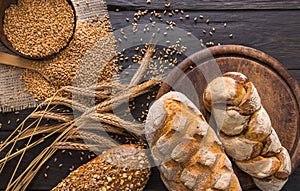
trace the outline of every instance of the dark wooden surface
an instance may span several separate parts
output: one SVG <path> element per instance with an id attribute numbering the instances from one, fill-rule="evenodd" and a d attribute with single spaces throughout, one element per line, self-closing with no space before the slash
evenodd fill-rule
<path id="1" fill-rule="evenodd" d="M 249 0 L 245 1 L 239 0 L 214 0 L 210 1 L 202 0 L 194 1 L 196 0 L 172 0 L 171 3 L 171 8 L 185 9 L 185 14 L 190 14 L 190 19 L 182 22 L 178 19 L 180 15 L 176 15 L 167 19 L 176 21 L 177 26 L 193 33 L 196 37 L 201 38 L 205 41 L 221 42 L 223 44 L 238 44 L 252 47 L 267 53 L 281 62 L 286 69 L 300 82 L 300 32 L 300 0 L 281 1 L 263 0 L 265 1 Z M 63 154 L 59 152 L 49 160 L 50 169 L 46 171 L 44 167 L 30 186 L 30 190 L 49 190 L 54 186 L 69 173 L 68 169 L 73 165 L 78 166 L 89 159 L 84 154 L 84 161 L 80 161 L 81 152 L 73 152 L 71 157 L 67 153 Z M 154 9 L 163 11 L 165 1 L 152 0 L 152 4 L 147 5 L 145 0 L 135 0 L 131 1 L 125 0 L 107 0 L 110 18 L 111 23 L 116 30 L 131 25 L 131 22 L 126 22 L 124 18 L 128 17 L 132 21 L 134 12 L 140 9 Z M 0 140 L 6 138 L 16 125 L 16 118 L 22 119 L 27 115 L 29 111 L 21 111 L 17 118 L 13 113 L 0 114 L 0 123 L 4 124 L 0 131 Z M 166 190 L 159 178 L 157 170 L 155 168 L 146 190 L 148 191 L 157 190 L 161 191 Z M 298 167 L 290 178 L 287 184 L 283 190 L 300 190 L 300 168 Z M 8 180 L 9 175 L 14 169 L 16 161 L 12 161 L 0 176 L 0 190 L 3 190 Z M 198 19 L 197 23 L 193 23 L 193 18 L 200 15 L 210 19 L 210 24 L 206 25 L 203 21 Z M 212 38 L 208 34 L 204 35 L 201 31 L 205 28 L 209 33 L 210 27 L 216 27 L 216 34 Z M 39 148 L 30 152 L 27 159 L 39 152 L 41 148 Z M 65 164 L 62 168 L 58 168 L 59 163 Z M 58 162 L 54 163 L 53 158 L 58 157 Z M 141 19 L 148 21 L 149 15 Z M 227 28 L 223 27 L 223 22 L 227 22 Z M 44 173 L 48 173 L 48 178 L 44 179 Z M 12 122 L 8 125 L 7 123 L 8 119 Z M 228 37 L 232 32 L 233 38 Z M 2 157 L 4 153 L 0 153 Z M 26 163 L 23 164 L 24 168 Z M 114 10 L 119 9 L 119 11 Z"/>
<path id="2" fill-rule="evenodd" d="M 248 9 L 258 10 L 281 9 L 279 10 L 286 9 L 299 9 L 300 7 L 299 1 L 295 0 L 288 0 L 284 1 L 276 0 L 243 0 L 245 1 L 237 0 L 230 0 L 232 1 L 224 0 L 201 0 L 193 1 L 189 0 L 185 1 L 171 0 L 166 1 L 152 0 L 151 5 L 147 5 L 144 0 L 133 0 L 129 1 L 125 0 L 110 0 L 106 2 L 110 6 L 114 6 L 119 8 L 123 8 L 127 10 L 148 9 L 150 8 L 158 10 L 163 10 L 164 8 L 163 4 L 166 2 L 170 2 L 172 5 L 171 9 L 180 9 L 197 11 L 210 10 L 216 11 L 217 10 L 238 10 L 245 9 L 250 10 Z"/>

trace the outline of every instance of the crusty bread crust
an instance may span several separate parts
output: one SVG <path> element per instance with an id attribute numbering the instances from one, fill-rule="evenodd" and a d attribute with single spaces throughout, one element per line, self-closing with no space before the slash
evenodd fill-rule
<path id="1" fill-rule="evenodd" d="M 232 169 L 231 163 L 225 154 L 222 145 L 212 128 L 208 125 L 200 111 L 196 107 L 188 98 L 181 93 L 177 92 L 169 92 L 154 103 L 150 109 L 146 122 L 146 137 L 152 152 L 153 157 L 160 171 L 161 178 L 169 190 L 173 191 L 196 191 L 217 190 L 236 191 L 241 190 L 238 180 Z"/>
<path id="2" fill-rule="evenodd" d="M 219 134 L 220 139 L 224 146 L 226 153 L 234 159 L 238 167 L 253 177 L 255 183 L 262 191 L 278 191 L 284 186 L 291 171 L 291 161 L 287 150 L 282 146 L 278 137 L 275 131 L 272 127 L 270 118 L 266 111 L 262 106 L 260 97 L 253 83 L 249 82 L 246 76 L 240 73 L 234 72 L 229 72 L 209 83 L 206 89 L 203 97 L 204 103 L 208 111 L 211 111 L 214 118 L 220 131 Z M 221 94 L 213 90 L 222 86 L 224 88 Z M 225 83 L 228 85 L 221 86 Z M 224 108 L 220 107 L 221 104 Z"/>

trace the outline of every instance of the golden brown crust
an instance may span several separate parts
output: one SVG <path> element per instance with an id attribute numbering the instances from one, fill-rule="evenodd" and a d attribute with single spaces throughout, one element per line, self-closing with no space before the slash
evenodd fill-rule
<path id="1" fill-rule="evenodd" d="M 267 137 L 271 134 L 272 130 L 271 122 L 269 117 L 267 113 L 263 107 L 261 107 L 261 108 L 251 115 L 250 122 L 249 120 L 247 132 L 245 134 L 245 138 L 250 139 L 248 140 L 253 140 L 261 142 L 265 141 Z"/>
<path id="2" fill-rule="evenodd" d="M 249 174 L 253 177 L 260 178 L 265 178 L 274 174 L 278 169 L 280 165 L 280 162 L 277 157 L 268 157 L 266 158 L 259 156 L 252 159 L 245 161 L 236 161 L 237 166 L 242 170 L 247 173 Z"/>
<path id="3" fill-rule="evenodd" d="M 203 99 L 207 101 L 204 103 L 206 107 L 210 112 L 211 110 L 212 104 L 216 105 L 220 103 L 226 103 L 229 105 L 239 105 L 241 102 L 243 98 L 246 93 L 246 91 L 242 83 L 237 82 L 233 79 L 229 77 L 218 77 L 211 82 L 211 86 L 208 86 L 204 94 L 204 98 Z M 223 90 L 226 89 L 226 91 Z"/>
<path id="4" fill-rule="evenodd" d="M 248 78 L 243 74 L 238 72 L 228 72 L 224 74 L 223 73 L 223 77 L 229 77 L 233 79 L 239 83 L 240 84 L 244 84 L 248 82 Z"/>
<path id="5" fill-rule="evenodd" d="M 226 135 L 233 136 L 238 135 L 244 131 L 246 129 L 250 116 L 245 116 L 240 114 L 239 111 L 234 108 L 231 107 L 226 110 L 215 108 L 213 112 L 213 117 L 214 117 L 218 127 L 220 127 L 220 131 L 226 134 Z"/>
<path id="6" fill-rule="evenodd" d="M 170 92 L 156 101 L 150 109 L 146 122 L 146 136 L 151 148 L 152 154 L 155 161 L 159 168 L 161 175 L 163 181 L 169 190 L 184 191 L 229 190 L 237 191 L 241 189 L 237 178 L 232 169 L 231 162 L 224 153 L 222 145 L 211 127 L 209 126 L 200 112 L 183 94 L 176 92 Z M 161 115 L 165 115 L 164 121 L 154 124 Z"/>
<path id="7" fill-rule="evenodd" d="M 285 179 L 288 178 L 289 175 L 291 171 L 291 167 L 288 161 L 289 157 L 288 151 L 283 147 L 282 146 L 280 153 L 277 154 L 277 158 L 279 159 L 280 163 L 279 169 L 277 171 L 274 176 L 281 179 Z"/>
<path id="8" fill-rule="evenodd" d="M 266 178 L 261 179 L 253 178 L 255 183 L 261 190 L 276 191 L 279 189 L 281 189 L 287 181 L 288 179 L 288 177 L 291 171 L 291 168 L 289 160 L 290 159 L 287 151 L 283 146 L 281 150 L 277 155 L 276 157 L 279 159 L 280 163 L 279 169 L 275 172 L 275 174 Z"/>
<path id="9" fill-rule="evenodd" d="M 262 156 L 273 156 L 277 154 L 281 151 L 282 146 L 276 133 L 273 129 L 271 133 L 267 138 L 266 138 L 264 147 L 261 153 Z"/>
<path id="10" fill-rule="evenodd" d="M 257 156 L 258 156 L 263 148 L 263 144 L 262 143 L 257 141 L 253 141 L 246 139 L 247 138 L 237 136 L 233 137 L 229 137 L 223 134 L 220 134 L 219 137 L 224 146 L 226 153 L 234 159 L 240 161 L 248 160 Z"/>
<path id="11" fill-rule="evenodd" d="M 254 182 L 257 186 L 260 189 L 264 191 L 264 190 L 271 191 L 277 191 L 281 189 L 287 181 L 287 179 L 281 179 L 275 177 L 275 176 L 272 176 L 262 179 L 253 178 Z"/>
<path id="12" fill-rule="evenodd" d="M 231 88 L 231 90 L 223 89 L 223 93 L 219 94 L 225 96 L 222 103 L 219 98 L 216 104 L 212 102 L 213 98 L 205 99 L 208 97 L 204 96 L 204 104 L 205 106 L 210 105 L 207 110 L 211 111 L 221 132 L 219 135 L 220 139 L 224 146 L 226 153 L 234 159 L 239 168 L 252 176 L 257 186 L 264 191 L 270 190 L 275 191 L 280 190 L 285 183 L 291 171 L 291 161 L 287 151 L 281 144 L 275 131 L 271 125 L 271 121 L 266 111 L 262 106 L 260 97 L 253 83 L 249 82 L 246 76 L 240 73 L 234 72 L 224 74 L 223 81 L 219 78 L 209 83 L 205 91 L 204 95 L 211 90 L 221 86 L 220 84 L 216 84 L 216 82 L 225 83 L 230 77 L 233 82 L 230 83 L 240 84 L 245 89 L 246 93 L 241 93 L 239 89 L 233 86 L 223 86 L 226 88 Z M 237 104 L 232 102 L 228 102 L 228 98 L 230 99 L 237 94 L 242 96 L 240 103 Z M 227 94 L 233 91 L 235 93 Z M 219 106 L 223 104 L 223 108 Z"/>
<path id="13" fill-rule="evenodd" d="M 246 95 L 243 95 L 243 96 L 242 100 L 238 106 L 240 109 L 240 113 L 244 115 L 250 115 L 254 113 L 256 111 L 261 107 L 261 100 L 259 95 L 254 85 L 250 82 L 249 82 L 245 84 L 244 87 L 246 90 Z"/>

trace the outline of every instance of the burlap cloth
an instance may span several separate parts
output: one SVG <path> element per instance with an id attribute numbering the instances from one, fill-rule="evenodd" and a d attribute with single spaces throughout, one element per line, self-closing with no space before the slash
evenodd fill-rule
<path id="1" fill-rule="evenodd" d="M 37 107 L 38 103 L 30 93 L 24 91 L 25 83 L 20 79 L 23 69 L 7 66 L 0 64 L 0 112 L 7 112 L 16 111 L 28 108 Z M 109 12 L 107 12 L 106 2 L 103 0 L 88 0 L 90 1 L 82 0 L 72 0 L 76 10 L 77 22 L 82 22 L 85 20 L 92 18 L 96 16 L 102 17 Z M 7 49 L 6 49 L 0 42 L 0 51 L 8 53 L 12 53 Z"/>

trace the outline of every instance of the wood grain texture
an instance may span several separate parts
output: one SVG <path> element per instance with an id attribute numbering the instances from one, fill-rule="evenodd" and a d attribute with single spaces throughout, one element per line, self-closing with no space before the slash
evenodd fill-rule
<path id="1" fill-rule="evenodd" d="M 109 9 L 115 9 L 116 7 L 121 8 L 126 10 L 149 9 L 165 10 L 164 3 L 171 2 L 171 8 L 175 9 L 194 10 L 225 10 L 248 9 L 280 9 L 278 10 L 285 9 L 300 9 L 300 4 L 298 0 L 289 0 L 285 1 L 275 0 L 246 0 L 242 1 L 238 0 L 197 0 L 187 0 L 183 1 L 173 0 L 166 1 L 152 0 L 151 4 L 146 4 L 146 0 L 130 0 L 132 1 L 124 0 L 108 0 L 107 3 Z"/>
<path id="2" fill-rule="evenodd" d="M 1 129 L 0 130 L 0 141 L 3 140 L 2 133 L 8 132 L 12 132 L 20 123 L 21 122 L 34 110 L 32 109 L 26 109 L 26 110 L 19 112 L 16 113 L 14 112 L 0 113 L 0 122 L 2 125 Z"/>
<path id="3" fill-rule="evenodd" d="M 295 76 L 294 77 L 300 84 L 300 70 L 287 70 L 293 75 L 291 76 Z"/>
<path id="4" fill-rule="evenodd" d="M 185 13 L 186 14 L 190 15 L 190 19 L 184 19 L 184 21 L 180 21 L 179 18 L 182 14 L 177 14 L 173 17 L 164 16 L 165 20 L 168 20 L 176 22 L 178 27 L 188 32 L 192 32 L 193 35 L 204 40 L 203 42 L 212 41 L 216 44 L 220 42 L 222 44 L 237 44 L 252 47 L 267 53 L 278 60 L 288 69 L 300 69 L 300 63 L 299 65 L 300 56 L 299 52 L 300 48 L 300 22 L 298 21 L 300 17 L 300 11 L 281 11 L 280 13 L 277 11 L 232 11 L 204 12 L 190 11 Z M 123 12 L 116 12 L 113 11 L 109 12 L 111 19 L 112 26 L 117 30 L 131 25 L 134 12 L 129 11 Z M 141 18 L 138 23 L 149 23 L 149 15 Z M 203 20 L 198 19 L 197 24 L 193 20 L 194 17 L 199 17 L 200 14 L 205 15 Z M 208 33 L 212 30 L 212 26 L 216 28 L 215 34 L 211 37 Z M 205 24 L 206 18 L 210 18 L 210 25 Z M 131 22 L 125 22 L 126 17 L 130 18 Z M 207 31 L 206 35 L 202 33 L 203 29 Z M 229 34 L 233 34 L 233 38 L 229 38 Z M 227 27 L 222 26 L 226 21 Z"/>
<path id="5" fill-rule="evenodd" d="M 210 116 L 204 107 L 202 99 L 204 90 L 206 86 L 210 81 L 206 77 L 217 71 L 210 70 L 215 63 L 220 67 L 221 72 L 224 73 L 231 71 L 235 71 L 240 72 L 248 76 L 249 80 L 253 82 L 257 89 L 262 100 L 262 104 L 268 113 L 271 119 L 273 128 L 275 129 L 280 139 L 283 146 L 287 148 L 291 156 L 292 162 L 292 168 L 294 171 L 300 158 L 300 144 L 299 140 L 300 136 L 300 86 L 297 81 L 293 78 L 279 62 L 271 57 L 262 52 L 246 47 L 232 45 L 224 46 L 214 47 L 209 50 L 205 50 L 196 54 L 182 62 L 179 66 L 183 72 L 185 71 L 188 78 L 192 83 L 199 98 L 192 100 L 198 104 L 201 111 L 206 115 L 206 119 L 210 122 Z M 160 91 L 159 89 L 158 97 L 171 90 L 174 85 L 179 92 L 181 87 L 184 89 L 181 91 L 186 93 L 188 97 L 196 98 L 192 95 L 189 95 L 192 89 L 188 93 L 186 90 L 187 79 L 178 74 L 178 70 L 174 70 L 167 76 L 166 83 L 162 84 Z M 248 190 L 256 187 L 251 180 L 245 174 L 237 171 L 243 189 Z M 196 61 L 198 67 L 189 71 L 190 66 L 194 66 Z M 216 59 L 212 59 L 211 53 Z"/>

